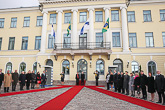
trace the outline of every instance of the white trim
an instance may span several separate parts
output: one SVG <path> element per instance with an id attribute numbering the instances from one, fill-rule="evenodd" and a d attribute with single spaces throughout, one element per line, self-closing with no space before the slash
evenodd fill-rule
<path id="1" fill-rule="evenodd" d="M 165 56 L 165 53 L 133 53 L 130 55 L 135 56 Z"/>
<path id="2" fill-rule="evenodd" d="M 13 63 L 10 61 L 5 64 L 4 73 L 4 75 L 6 71 L 6 67 L 7 63 L 11 63 L 12 65 L 12 72 L 13 70 Z"/>
<path id="3" fill-rule="evenodd" d="M 141 1 L 130 1 L 130 6 L 144 5 L 148 5 L 153 4 L 151 5 L 156 4 L 164 4 L 165 2 L 165 0 L 143 0 Z"/>
<path id="4" fill-rule="evenodd" d="M 35 11 L 40 12 L 38 5 L 37 7 L 25 7 L 21 8 L 23 7 L 19 8 L 12 8 L 0 9 L 0 13 L 10 13 L 15 12 L 13 13 L 17 12 L 28 11 Z"/>
<path id="5" fill-rule="evenodd" d="M 116 68 L 119 66 L 117 65 L 110 65 L 107 67 L 111 67 Z"/>

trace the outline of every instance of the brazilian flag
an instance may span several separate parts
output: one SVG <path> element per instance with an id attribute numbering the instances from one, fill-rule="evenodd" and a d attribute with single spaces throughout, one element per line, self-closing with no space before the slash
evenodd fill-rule
<path id="1" fill-rule="evenodd" d="M 102 33 L 107 32 L 107 30 L 109 27 L 109 18 L 108 18 L 102 30 Z"/>
<path id="2" fill-rule="evenodd" d="M 68 32 L 67 35 L 68 37 L 69 33 L 70 29 L 71 31 L 71 23 L 69 21 L 69 27 L 68 25 L 67 32 Z"/>

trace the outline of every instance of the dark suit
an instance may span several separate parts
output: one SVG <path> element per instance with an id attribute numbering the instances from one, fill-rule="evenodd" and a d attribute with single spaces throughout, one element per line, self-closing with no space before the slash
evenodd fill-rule
<path id="1" fill-rule="evenodd" d="M 97 87 L 98 85 L 99 73 L 97 71 L 95 74 L 96 84 Z"/>
<path id="2" fill-rule="evenodd" d="M 130 76 L 129 75 L 125 75 L 124 77 L 123 86 L 124 90 L 126 90 L 126 94 L 129 95 L 129 82 Z"/>
<path id="3" fill-rule="evenodd" d="M 0 89 L 2 85 L 2 81 L 4 81 L 4 73 L 0 73 Z"/>
<path id="4" fill-rule="evenodd" d="M 12 86 L 12 91 L 15 91 L 17 83 L 18 83 L 19 77 L 18 73 L 14 73 L 16 72 L 12 73 L 12 81 L 13 79 Z"/>
<path id="5" fill-rule="evenodd" d="M 114 73 L 113 78 L 114 85 L 115 91 L 116 93 L 117 89 L 117 73 Z"/>
<path id="6" fill-rule="evenodd" d="M 76 74 L 75 78 L 76 80 L 76 85 L 79 85 L 79 74 Z"/>
<path id="7" fill-rule="evenodd" d="M 146 74 L 145 76 L 144 74 L 140 76 L 140 87 L 142 90 L 143 97 L 142 98 L 146 99 L 147 97 L 146 85 L 148 84 L 148 80 Z"/>
<path id="8" fill-rule="evenodd" d="M 81 74 L 81 85 L 84 85 L 85 74 Z"/>
<path id="9" fill-rule="evenodd" d="M 159 101 L 161 104 L 162 100 L 162 96 L 163 98 L 163 103 L 165 103 L 164 92 L 164 76 L 160 74 L 161 75 L 156 75 L 155 82 L 155 88 L 158 94 L 159 98 Z"/>
<path id="10" fill-rule="evenodd" d="M 28 73 L 26 75 L 26 81 L 27 79 L 26 85 L 26 89 L 29 90 L 30 83 L 31 79 L 31 75 L 32 74 Z"/>
<path id="11" fill-rule="evenodd" d="M 41 88 L 45 88 L 46 80 L 47 80 L 46 75 L 47 74 L 42 73 L 41 78 Z"/>
<path id="12" fill-rule="evenodd" d="M 35 73 L 31 73 L 31 89 L 34 89 L 36 80 L 36 76 Z"/>
<path id="13" fill-rule="evenodd" d="M 121 75 L 119 74 L 117 74 L 117 89 L 120 94 L 121 91 Z"/>
<path id="14" fill-rule="evenodd" d="M 23 88 L 25 85 L 26 75 L 24 74 L 20 74 L 19 78 L 20 84 L 20 90 L 23 90 Z"/>

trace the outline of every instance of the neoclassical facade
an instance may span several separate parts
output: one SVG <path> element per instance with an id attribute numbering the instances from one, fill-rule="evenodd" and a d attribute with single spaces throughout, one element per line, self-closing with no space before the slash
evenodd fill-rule
<path id="1" fill-rule="evenodd" d="M 53 80 L 60 80 L 60 74 L 63 70 L 65 74 L 65 80 L 73 81 L 77 72 L 81 73 L 83 71 L 86 75 L 86 80 L 91 81 L 95 80 L 93 72 L 97 69 L 100 73 L 100 80 L 104 80 L 107 73 L 110 69 L 120 71 L 139 72 L 140 68 L 147 74 L 149 72 L 156 76 L 156 70 L 160 70 L 164 75 L 165 69 L 165 4 L 165 0 L 154 0 L 132 1 L 129 3 L 124 0 L 46 0 L 39 0 L 40 4 L 40 7 L 34 7 L 10 9 L 4 9 L 0 10 L 0 63 L 0 67 L 5 73 L 7 70 L 14 71 L 16 68 L 19 72 L 23 71 L 34 70 L 35 72 L 39 71 L 41 74 L 46 68 L 48 79 L 48 84 L 52 84 Z M 80 30 L 88 19 L 89 23 L 89 29 L 85 31 L 83 35 L 80 35 Z M 109 17 L 109 28 L 106 32 L 102 33 L 102 28 Z M 71 25 L 71 30 L 67 36 L 67 30 L 70 21 Z M 55 32 L 55 38 L 51 35 L 52 25 Z"/>

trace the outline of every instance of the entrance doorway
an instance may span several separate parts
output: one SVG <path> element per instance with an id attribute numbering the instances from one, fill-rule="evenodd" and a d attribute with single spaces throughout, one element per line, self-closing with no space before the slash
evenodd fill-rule
<path id="1" fill-rule="evenodd" d="M 87 47 L 87 34 L 82 34 L 84 35 L 80 35 L 79 40 L 79 48 L 82 49 L 86 49 Z"/>
<path id="2" fill-rule="evenodd" d="M 85 80 L 87 80 L 87 61 L 84 59 L 80 59 L 77 64 L 77 72 L 79 72 L 80 76 L 81 79 L 81 73 L 84 72 L 85 76 Z"/>
<path id="3" fill-rule="evenodd" d="M 53 61 L 49 59 L 48 59 L 46 63 L 45 70 L 47 78 L 46 84 L 49 85 L 51 85 L 51 74 L 53 65 Z"/>

